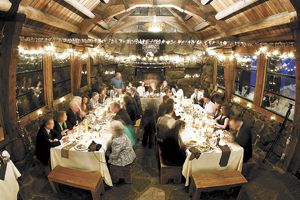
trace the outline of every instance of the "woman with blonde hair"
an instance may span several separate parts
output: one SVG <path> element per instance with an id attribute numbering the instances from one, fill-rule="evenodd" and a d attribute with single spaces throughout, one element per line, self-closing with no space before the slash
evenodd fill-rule
<path id="1" fill-rule="evenodd" d="M 124 126 L 121 121 L 120 121 L 115 120 L 111 122 L 110 126 L 113 136 L 111 146 L 111 154 L 110 152 L 108 163 L 118 166 L 125 166 L 131 164 L 135 160 L 136 156 L 136 155 L 132 147 L 131 142 L 127 136 L 124 132 L 125 127 Z"/>

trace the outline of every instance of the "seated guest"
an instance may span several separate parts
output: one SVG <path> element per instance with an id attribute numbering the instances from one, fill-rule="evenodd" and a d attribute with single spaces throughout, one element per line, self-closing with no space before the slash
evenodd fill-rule
<path id="1" fill-rule="evenodd" d="M 67 115 L 67 126 L 71 129 L 81 121 L 80 114 L 80 109 L 79 105 L 74 101 L 71 101 L 69 107 L 70 108 L 66 111 Z"/>
<path id="2" fill-rule="evenodd" d="M 179 89 L 176 93 L 176 97 L 179 101 L 183 101 L 184 99 L 184 93 L 182 89 Z"/>
<path id="3" fill-rule="evenodd" d="M 96 109 L 99 104 L 99 94 L 97 92 L 93 92 L 92 94 L 92 98 L 90 100 L 89 105 L 89 109 L 92 110 Z"/>
<path id="4" fill-rule="evenodd" d="M 216 111 L 214 115 L 214 119 L 215 119 L 221 114 L 221 110 L 222 100 L 217 98 L 218 99 L 215 99 L 214 103 L 214 107 Z"/>
<path id="5" fill-rule="evenodd" d="M 136 88 L 135 87 L 131 87 L 130 92 L 132 97 L 135 101 L 137 108 L 137 112 L 139 119 L 142 114 L 142 108 L 141 101 L 139 93 L 138 93 Z"/>
<path id="6" fill-rule="evenodd" d="M 160 143 L 166 138 L 170 131 L 174 126 L 176 121 L 173 116 L 174 112 L 174 105 L 172 102 L 168 101 L 166 105 L 166 114 L 159 118 L 158 117 L 157 128 L 157 138 Z"/>
<path id="7" fill-rule="evenodd" d="M 131 120 L 134 125 L 136 120 L 137 119 L 137 115 L 136 106 L 134 102 L 134 101 L 131 96 L 127 95 L 126 94 L 123 98 L 123 104 L 124 108 L 130 117 Z"/>
<path id="8" fill-rule="evenodd" d="M 156 107 L 153 103 L 149 103 L 145 111 L 141 121 L 141 126 L 143 127 L 144 131 L 142 143 L 143 146 L 145 146 L 148 144 L 149 144 L 149 148 L 152 148 L 154 135 L 156 126 Z"/>
<path id="9" fill-rule="evenodd" d="M 118 166 L 125 166 L 131 164 L 135 160 L 136 156 L 134 151 L 131 145 L 131 143 L 129 139 L 124 133 L 124 125 L 119 121 L 112 121 L 111 124 L 111 129 L 113 137 L 112 136 L 111 149 L 112 152 L 110 153 L 108 163 Z"/>
<path id="10" fill-rule="evenodd" d="M 169 99 L 169 96 L 168 95 L 164 95 L 163 98 L 162 102 L 159 106 L 158 110 L 157 117 L 158 118 L 164 115 L 166 111 L 165 109 L 167 100 Z"/>
<path id="11" fill-rule="evenodd" d="M 229 119 L 230 111 L 230 107 L 226 105 L 222 105 L 220 110 L 220 114 L 215 118 L 217 123 L 216 126 L 218 128 L 225 130 L 229 130 Z"/>
<path id="12" fill-rule="evenodd" d="M 174 126 L 175 127 L 168 131 L 170 131 L 170 132 L 167 136 L 162 143 L 161 148 L 161 153 L 162 159 L 164 164 L 174 166 L 182 166 L 185 161 L 186 157 L 185 148 L 181 141 L 180 137 L 179 136 L 181 132 L 181 131 L 184 127 L 184 121 L 178 120 L 177 120 Z"/>
<path id="13" fill-rule="evenodd" d="M 54 130 L 53 131 L 54 126 L 54 122 L 53 118 L 47 118 L 44 123 L 39 130 L 37 134 L 36 143 L 36 157 L 42 164 L 46 166 L 49 164 L 50 154 L 50 148 L 52 147 L 59 146 L 60 144 L 59 139 L 61 139 L 60 136 L 61 135 Z"/>
<path id="14" fill-rule="evenodd" d="M 81 107 L 81 111 L 85 113 L 86 115 L 89 111 L 89 97 L 87 96 L 82 96 Z"/>
<path id="15" fill-rule="evenodd" d="M 163 92 L 167 89 L 169 89 L 168 84 L 169 83 L 165 80 L 164 80 L 160 88 L 160 92 Z"/>
<path id="16" fill-rule="evenodd" d="M 203 100 L 204 102 L 204 109 L 208 115 L 213 116 L 215 115 L 216 111 L 216 109 L 213 102 L 210 99 L 210 98 L 209 94 L 205 93 L 204 96 Z"/>
<path id="17" fill-rule="evenodd" d="M 126 111 L 127 110 L 122 109 L 120 105 L 120 104 L 115 102 L 115 103 L 112 104 L 111 108 L 112 112 L 116 114 L 113 118 L 115 120 L 121 120 L 126 125 L 133 125 L 133 123 L 130 118 L 130 117 Z"/>
<path id="18" fill-rule="evenodd" d="M 67 135 L 67 133 L 69 130 L 67 122 L 67 115 L 65 111 L 59 111 L 57 117 L 57 121 L 54 121 L 55 125 L 54 126 L 54 130 L 58 132 L 61 136 Z"/>
<path id="19" fill-rule="evenodd" d="M 137 86 L 137 91 L 139 95 L 139 96 L 143 97 L 144 96 L 146 91 L 145 87 L 145 83 L 142 81 L 140 81 L 140 83 L 138 87 Z"/>
<path id="20" fill-rule="evenodd" d="M 252 140 L 251 127 L 247 125 L 238 117 L 234 116 L 235 117 L 231 117 L 229 124 L 231 129 L 236 132 L 235 138 L 235 142 L 236 142 L 241 146 L 244 148 L 244 158 L 243 162 L 245 163 L 246 162 L 251 158 L 252 158 Z"/>
<path id="21" fill-rule="evenodd" d="M 197 87 L 196 89 L 195 87 L 194 92 L 191 96 L 191 101 L 192 99 L 193 104 L 199 104 L 199 102 L 203 97 L 203 93 L 201 93 Z"/>
<path id="22" fill-rule="evenodd" d="M 104 103 L 105 99 L 106 101 L 107 95 L 107 87 L 108 86 L 104 85 L 100 88 L 99 93 L 99 102 L 100 104 Z"/>

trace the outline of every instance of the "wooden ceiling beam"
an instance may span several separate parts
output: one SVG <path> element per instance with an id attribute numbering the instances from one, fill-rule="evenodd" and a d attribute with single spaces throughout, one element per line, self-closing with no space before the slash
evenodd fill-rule
<path id="1" fill-rule="evenodd" d="M 280 33 L 268 34 L 256 35 L 258 34 L 252 35 L 248 35 L 240 37 L 240 40 L 243 41 L 248 41 L 248 42 L 252 41 L 263 42 L 280 41 L 292 41 L 293 39 L 293 34 L 290 32 L 284 32 Z"/>
<path id="2" fill-rule="evenodd" d="M 31 19 L 31 20 L 39 22 L 50 25 L 51 26 L 65 30 L 69 32 L 80 33 L 80 31 L 79 27 L 60 19 L 52 15 L 47 14 L 37 9 L 27 6 L 19 6 L 19 8 L 18 13 L 25 14 L 27 19 Z"/>
<path id="3" fill-rule="evenodd" d="M 201 4 L 204 5 L 206 5 L 212 2 L 214 0 L 201 0 Z"/>
<path id="4" fill-rule="evenodd" d="M 260 3 L 262 3 L 267 1 L 269 0 L 241 0 L 237 2 L 232 4 L 223 10 L 219 12 L 215 15 L 215 17 L 217 20 L 221 20 L 229 17 L 251 8 L 255 5 L 257 5 Z"/>
<path id="5" fill-rule="evenodd" d="M 10 7 L 11 9 L 12 3 L 8 0 L 0 0 L 0 11 L 6 12 L 9 11 Z"/>
<path id="6" fill-rule="evenodd" d="M 231 29 L 226 32 L 222 33 L 206 38 L 206 40 L 215 40 L 230 36 L 238 35 L 244 33 L 250 32 L 263 29 L 272 27 L 291 23 L 297 16 L 296 12 L 281 12 L 283 13 L 276 14 L 259 20 L 252 22 L 250 22 L 241 26 Z"/>
<path id="7" fill-rule="evenodd" d="M 195 31 L 199 31 L 204 29 L 210 26 L 210 24 L 209 23 L 205 21 L 206 22 L 203 22 L 197 25 L 192 29 Z"/>
<path id="8" fill-rule="evenodd" d="M 184 26 L 187 31 L 188 29 L 188 32 L 193 32 L 194 30 L 186 24 L 186 22 L 180 17 L 182 16 L 180 16 L 170 8 L 168 8 L 169 12 L 178 20 L 178 24 L 179 23 L 183 26 Z"/>
<path id="9" fill-rule="evenodd" d="M 80 3 L 76 0 L 63 0 L 67 3 L 73 7 L 77 10 L 84 14 L 85 15 L 90 18 L 94 18 L 95 16 L 86 6 Z"/>

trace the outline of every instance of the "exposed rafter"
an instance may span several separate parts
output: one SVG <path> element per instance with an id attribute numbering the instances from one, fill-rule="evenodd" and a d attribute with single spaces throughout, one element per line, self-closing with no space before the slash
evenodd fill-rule
<path id="1" fill-rule="evenodd" d="M 251 8 L 255 5 L 258 5 L 258 3 L 262 3 L 269 0 L 241 0 L 237 2 L 232 4 L 223 10 L 217 13 L 215 17 L 218 20 L 220 20 L 228 17 Z"/>
<path id="2" fill-rule="evenodd" d="M 214 0 L 201 0 L 202 5 L 206 5 L 213 1 Z"/>
<path id="3" fill-rule="evenodd" d="M 211 37 L 205 39 L 210 40 L 215 40 L 223 38 L 229 36 L 238 35 L 240 34 L 254 31 L 267 28 L 281 25 L 286 24 L 288 24 L 294 20 L 297 16 L 296 12 L 285 12 L 267 17 L 256 21 L 248 23 L 230 30 L 224 33 L 221 33 Z"/>
<path id="4" fill-rule="evenodd" d="M 76 0 L 63 0 L 67 3 L 73 7 L 77 10 L 84 14 L 85 15 L 90 18 L 94 18 L 95 16 L 87 7 L 80 3 Z"/>

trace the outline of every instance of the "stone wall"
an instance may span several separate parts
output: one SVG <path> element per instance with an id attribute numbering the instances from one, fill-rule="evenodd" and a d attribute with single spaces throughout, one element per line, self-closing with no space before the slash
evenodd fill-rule
<path id="1" fill-rule="evenodd" d="M 261 114 L 256 112 L 251 109 L 243 107 L 239 104 L 235 103 L 232 103 L 232 114 L 241 116 L 244 122 L 245 122 L 252 126 L 253 155 L 256 160 L 264 158 L 266 153 L 270 148 L 272 144 L 275 140 L 280 128 L 280 124 L 273 120 L 267 118 Z M 292 132 L 293 127 L 291 122 L 288 122 L 286 127 L 279 137 L 279 140 L 277 141 L 267 159 L 272 165 L 280 167 L 284 160 L 286 152 L 286 144 L 287 140 Z"/>

